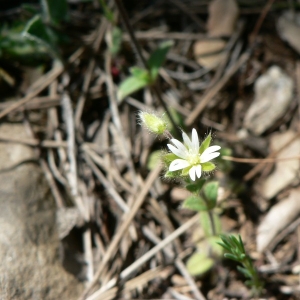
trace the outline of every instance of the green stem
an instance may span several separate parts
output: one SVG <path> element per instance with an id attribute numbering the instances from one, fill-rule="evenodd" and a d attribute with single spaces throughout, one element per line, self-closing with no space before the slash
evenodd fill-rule
<path id="1" fill-rule="evenodd" d="M 216 230 L 215 222 L 214 219 L 213 210 L 209 210 L 208 212 L 211 225 L 212 233 L 213 236 L 216 236 L 217 235 Z"/>
<path id="2" fill-rule="evenodd" d="M 132 47 L 136 53 L 138 58 L 145 69 L 149 71 L 149 68 L 146 60 L 143 55 L 142 50 L 135 36 L 134 31 L 130 23 L 130 21 L 126 11 L 123 5 L 122 0 L 114 0 L 127 31 L 130 37 Z M 152 84 L 151 89 L 166 112 L 171 122 L 178 137 L 180 136 L 180 131 L 173 118 L 167 106 L 162 98 L 159 90 L 158 89 L 157 85 L 153 85 Z"/>

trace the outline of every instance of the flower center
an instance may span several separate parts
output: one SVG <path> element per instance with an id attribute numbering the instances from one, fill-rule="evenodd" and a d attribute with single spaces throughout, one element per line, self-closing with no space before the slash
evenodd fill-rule
<path id="1" fill-rule="evenodd" d="M 199 154 L 194 152 L 191 150 L 189 150 L 187 161 L 188 161 L 190 165 L 196 165 L 200 163 L 200 156 Z"/>

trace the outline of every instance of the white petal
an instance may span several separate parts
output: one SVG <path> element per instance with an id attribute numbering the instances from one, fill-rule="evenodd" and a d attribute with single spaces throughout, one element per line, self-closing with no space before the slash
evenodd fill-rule
<path id="1" fill-rule="evenodd" d="M 182 132 L 182 134 L 183 140 L 186 145 L 189 149 L 192 149 L 193 145 L 190 139 L 186 133 L 184 132 Z"/>
<path id="2" fill-rule="evenodd" d="M 198 135 L 196 129 L 193 128 L 192 133 L 192 145 L 193 145 L 192 149 L 196 152 L 198 152 L 199 148 L 199 142 Z"/>
<path id="3" fill-rule="evenodd" d="M 190 179 L 191 177 L 192 181 L 195 181 L 196 177 L 196 166 L 193 166 L 189 171 Z"/>
<path id="4" fill-rule="evenodd" d="M 189 163 L 185 160 L 181 159 L 177 159 L 173 161 L 172 161 L 169 167 L 169 171 L 176 171 L 182 169 L 183 169 L 189 166 Z"/>
<path id="5" fill-rule="evenodd" d="M 174 146 L 170 144 L 167 144 L 167 145 L 171 152 L 172 152 L 179 157 L 184 159 L 188 156 L 187 155 L 186 151 L 181 151 L 183 150 L 178 149 Z"/>
<path id="6" fill-rule="evenodd" d="M 180 151 L 184 153 L 188 152 L 187 151 L 186 147 L 179 141 L 176 139 L 171 139 L 171 141 L 179 150 Z"/>
<path id="7" fill-rule="evenodd" d="M 201 165 L 199 165 L 195 166 L 196 170 L 195 168 L 196 171 L 196 174 L 199 179 L 201 176 L 201 169 L 202 169 Z"/>
<path id="8" fill-rule="evenodd" d="M 220 150 L 222 148 L 219 146 L 211 146 L 207 148 L 202 154 L 202 155 L 205 154 L 203 155 L 209 154 L 216 151 Z"/>
<path id="9" fill-rule="evenodd" d="M 201 156 L 200 159 L 201 163 L 204 163 L 209 161 L 219 156 L 220 154 L 219 152 L 215 152 L 213 153 L 209 153 L 204 155 L 204 152 Z"/>

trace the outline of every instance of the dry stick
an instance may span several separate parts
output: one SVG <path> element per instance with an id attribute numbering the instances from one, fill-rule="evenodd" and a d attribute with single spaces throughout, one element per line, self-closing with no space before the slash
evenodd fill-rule
<path id="1" fill-rule="evenodd" d="M 25 104 L 24 106 L 17 109 L 18 110 L 26 110 L 41 109 L 50 108 L 55 106 L 59 106 L 60 102 L 60 95 L 56 94 L 55 95 L 36 97 L 32 98 L 30 103 Z M 0 104 L 0 110 L 3 110 L 17 103 L 18 103 L 18 101 L 12 100 L 13 101 L 9 101 L 1 103 Z"/>
<path id="2" fill-rule="evenodd" d="M 122 271 L 120 275 L 120 279 L 124 279 L 150 259 L 157 253 L 160 251 L 167 245 L 182 234 L 198 221 L 199 221 L 199 217 L 200 216 L 196 215 L 173 232 L 167 237 L 145 254 L 124 270 Z M 104 292 L 108 289 L 112 288 L 116 283 L 116 279 L 111 279 L 107 284 L 97 291 L 94 294 L 87 298 L 87 300 L 93 300 Z"/>
<path id="3" fill-rule="evenodd" d="M 264 163 L 261 162 L 256 166 L 243 177 L 243 178 L 245 181 L 249 181 L 251 179 L 259 172 L 264 168 Z M 298 134 L 293 137 L 285 144 L 277 150 L 270 154 L 267 158 L 268 159 L 273 158 L 278 154 L 292 143 L 298 138 L 300 137 L 300 131 Z"/>
<path id="4" fill-rule="evenodd" d="M 146 196 L 149 190 L 159 175 L 162 167 L 159 164 L 148 176 L 143 187 L 134 203 L 134 204 L 129 213 L 124 216 L 125 218 L 120 226 L 119 231 L 114 235 L 113 239 L 108 248 L 94 276 L 93 280 L 87 288 L 79 299 L 84 299 L 91 290 L 94 287 L 102 273 L 106 265 L 109 261 L 115 254 L 119 243 L 129 227 L 137 212 L 143 203 Z"/>
<path id="5" fill-rule="evenodd" d="M 162 267 L 156 267 L 156 268 L 145 271 L 144 273 L 132 279 L 127 281 L 124 285 L 124 287 L 122 290 L 123 294 L 137 288 L 138 285 L 143 286 L 150 281 L 160 276 L 160 272 L 164 270 Z M 115 299 L 116 296 L 118 291 L 118 287 L 115 287 L 101 295 L 101 300 L 108 300 Z"/>
<path id="6" fill-rule="evenodd" d="M 185 266 L 180 258 L 175 259 L 175 265 L 186 280 L 187 282 L 190 286 L 194 294 L 196 300 L 205 300 L 205 298 L 200 291 L 195 282 L 193 278 L 189 273 Z M 147 236 L 153 243 L 158 244 L 162 241 L 156 236 L 146 227 L 143 228 L 143 233 L 147 235 Z M 169 249 L 165 247 L 163 250 L 165 253 L 169 258 L 173 258 L 175 256 L 174 255 Z"/>
<path id="7" fill-rule="evenodd" d="M 95 65 L 95 59 L 92 59 L 89 63 L 86 73 L 85 77 L 84 75 L 84 80 L 81 94 L 78 101 L 76 108 L 75 115 L 75 127 L 77 130 L 80 126 L 80 122 L 82 114 L 86 99 L 86 95 L 88 91 L 90 84 L 93 72 Z"/>
<path id="8" fill-rule="evenodd" d="M 228 156 L 222 156 L 222 159 L 235 162 L 244 163 L 274 163 L 280 161 L 284 161 L 300 159 L 300 155 L 296 156 L 280 158 L 269 158 L 259 159 L 239 158 Z"/>
<path id="9" fill-rule="evenodd" d="M 297 92 L 298 108 L 298 119 L 300 119 L 300 61 L 298 60 L 296 64 L 296 88 Z M 298 132 L 300 129 L 300 127 L 298 127 Z"/>
<path id="10" fill-rule="evenodd" d="M 251 44 L 254 44 L 256 38 L 264 20 L 267 14 L 271 8 L 272 4 L 273 4 L 274 0 L 269 0 L 262 11 L 260 16 L 257 22 L 256 23 L 255 27 L 253 31 L 250 36 L 250 40 Z"/>
<path id="11" fill-rule="evenodd" d="M 180 272 L 184 277 L 188 283 L 191 287 L 195 297 L 195 299 L 200 300 L 206 300 L 206 299 L 202 293 L 200 291 L 193 278 L 188 271 L 182 260 L 178 258 L 175 262 L 176 267 L 178 268 Z"/>
<path id="12" fill-rule="evenodd" d="M 31 91 L 24 97 L 14 104 L 0 112 L 0 119 L 22 106 L 33 99 L 33 98 L 43 90 L 54 80 L 63 72 L 63 66 L 59 65 L 41 77 L 38 81 L 34 83 L 34 87 L 37 87 Z"/>
<path id="13" fill-rule="evenodd" d="M 201 40 L 206 40 L 211 39 L 209 40 L 214 40 L 217 38 L 210 38 L 205 34 L 190 33 L 174 32 L 166 32 L 150 30 L 151 31 L 136 31 L 134 36 L 138 39 L 143 40 L 149 40 L 147 39 L 153 40 L 157 39 L 159 40 L 163 39 L 182 40 L 188 41 Z M 122 37 L 124 41 L 130 41 L 130 35 L 125 33 L 124 32 L 123 37 Z"/>
<path id="14" fill-rule="evenodd" d="M 92 59 L 89 64 L 88 68 L 86 72 L 87 75 L 84 77 L 84 81 L 82 89 L 82 92 L 77 104 L 75 115 L 75 128 L 79 128 L 82 114 L 86 99 L 86 95 L 88 91 L 90 84 L 94 68 L 95 68 L 96 62 L 95 58 L 92 58 Z M 98 34 L 98 35 L 94 44 L 94 49 L 96 53 L 99 49 L 101 45 L 105 32 L 106 32 L 107 22 L 105 18 L 102 18 L 100 25 L 97 30 Z"/>
<path id="15" fill-rule="evenodd" d="M 51 172 L 48 167 L 47 164 L 44 159 L 41 158 L 40 160 L 40 164 L 42 169 L 44 172 L 45 176 L 50 188 L 58 208 L 63 208 L 64 206 L 63 199 L 56 184 Z"/>
<path id="16" fill-rule="evenodd" d="M 122 198 L 116 191 L 111 184 L 105 177 L 99 169 L 92 160 L 94 158 L 92 153 L 87 149 L 85 149 L 85 154 L 86 152 L 85 159 L 86 161 L 96 176 L 103 185 L 107 191 L 111 196 L 119 207 L 126 213 L 130 210 L 128 206 L 124 200 Z"/>
<path id="17" fill-rule="evenodd" d="M 131 174 L 132 184 L 134 189 L 138 188 L 137 187 L 137 178 L 133 162 L 131 158 L 130 150 L 128 146 L 128 143 L 123 130 L 121 122 L 117 103 L 116 94 L 114 89 L 114 85 L 112 77 L 110 70 L 111 64 L 111 55 L 108 51 L 106 54 L 105 70 L 106 72 L 106 82 L 108 90 L 109 95 L 110 109 L 112 116 L 113 122 L 118 131 L 120 139 L 121 139 L 123 145 L 122 149 L 120 149 L 123 153 L 127 161 L 127 165 Z"/>
<path id="18" fill-rule="evenodd" d="M 213 88 L 208 91 L 203 97 L 201 101 L 195 108 L 188 117 L 184 123 L 188 126 L 192 125 L 198 116 L 203 110 L 209 102 L 225 85 L 229 80 L 238 70 L 249 58 L 250 57 L 250 53 L 249 52 L 245 52 L 244 54 L 240 56 L 239 60 L 230 68 L 227 71 L 224 75 Z"/>
<path id="19" fill-rule="evenodd" d="M 206 29 L 206 25 L 202 22 L 202 20 L 197 17 L 192 11 L 190 11 L 184 3 L 184 2 L 177 0 L 169 0 L 170 2 L 176 6 L 183 12 L 193 20 L 201 30 L 205 30 Z"/>
<path id="20" fill-rule="evenodd" d="M 117 7 L 120 13 L 120 15 L 129 34 L 131 40 L 131 44 L 136 53 L 138 57 L 138 58 L 145 69 L 149 70 L 148 64 L 147 63 L 143 55 L 142 51 L 138 42 L 136 38 L 135 37 L 134 31 L 130 23 L 129 18 L 121 0 L 114 0 Z M 180 135 L 180 131 L 177 126 L 172 116 L 169 111 L 169 110 L 161 96 L 160 92 L 157 87 L 157 86 L 153 85 L 151 88 L 157 98 L 165 111 L 174 128 L 175 129 L 177 134 Z"/>
<path id="21" fill-rule="evenodd" d="M 59 148 L 61 147 L 66 148 L 67 146 L 67 142 L 65 141 L 60 141 L 62 142 L 50 140 L 44 140 L 42 141 L 38 139 L 21 139 L 12 137 L 8 137 L 0 136 L 0 141 L 17 143 L 26 145 L 31 146 L 37 146 L 47 148 Z"/>
<path id="22" fill-rule="evenodd" d="M 234 65 L 232 65 L 225 74 L 215 86 L 205 94 L 201 102 L 197 105 L 195 109 L 187 119 L 186 119 L 185 123 L 188 127 L 192 124 L 208 103 L 224 86 L 227 82 L 242 65 L 248 60 L 250 56 L 250 52 L 245 52 L 240 58 Z M 251 44 L 250 49 L 252 48 L 256 39 L 257 35 L 264 20 L 274 1 L 275 0 L 269 0 L 262 12 L 258 21 L 257 22 L 252 34 L 251 35 Z"/>
<path id="23" fill-rule="evenodd" d="M 85 144 L 83 144 L 83 149 L 87 150 L 89 155 L 95 163 L 97 165 L 105 171 L 108 172 L 110 172 L 112 177 L 116 182 L 120 184 L 123 189 L 131 194 L 135 193 L 134 192 L 130 185 L 125 181 L 116 168 L 108 168 L 107 164 L 106 164 L 104 159 L 99 156 L 92 148 Z"/>

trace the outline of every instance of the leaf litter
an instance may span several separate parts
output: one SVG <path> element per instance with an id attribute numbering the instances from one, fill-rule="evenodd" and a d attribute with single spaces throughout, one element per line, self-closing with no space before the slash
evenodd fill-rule
<path id="1" fill-rule="evenodd" d="M 130 47 L 129 38 L 124 31 L 119 54 L 106 53 L 105 34 L 112 36 L 113 28 L 93 3 L 73 3 L 71 16 L 73 24 L 69 29 L 76 40 L 63 54 L 68 66 L 46 63 L 46 67 L 38 80 L 30 84 L 30 78 L 19 79 L 18 74 L 22 68 L 12 62 L 1 66 L 14 80 L 22 82 L 22 91 L 12 91 L 5 80 L 0 82 L 3 92 L 0 116 L 6 123 L 27 122 L 31 126 L 34 137 L 21 139 L 17 142 L 39 149 L 39 155 L 45 161 L 52 179 L 51 191 L 57 203 L 58 219 L 67 222 L 58 226 L 65 254 L 71 253 L 81 269 L 72 273 L 85 282 L 87 287 L 78 298 L 87 299 L 149 299 L 153 298 L 186 299 L 241 299 L 250 298 L 233 266 L 219 257 L 211 265 L 211 258 L 205 262 L 208 272 L 199 277 L 190 275 L 187 270 L 187 262 L 199 247 L 207 255 L 210 246 L 194 239 L 196 231 L 202 232 L 198 217 L 182 208 L 182 202 L 189 196 L 179 191 L 180 183 L 160 179 L 161 164 L 152 159 L 147 166 L 148 157 L 165 142 L 150 137 L 137 125 L 136 115 L 139 110 L 163 111 L 156 94 L 148 88 L 124 98 L 121 104 L 116 97 L 120 80 L 126 78 L 136 59 Z M 167 4 L 139 2 L 136 7 L 126 7 L 133 23 L 137 39 L 145 53 L 153 52 L 163 39 L 172 39 L 174 44 L 159 75 L 160 92 L 177 97 L 164 97 L 167 107 L 172 107 L 183 120 L 179 127 L 194 126 L 205 136 L 210 129 L 214 132 L 215 139 L 231 150 L 232 156 L 249 159 L 249 164 L 233 162 L 230 168 L 222 169 L 222 162 L 214 174 L 226 182 L 226 198 L 221 200 L 220 220 L 230 232 L 241 233 L 249 252 L 266 284 L 264 299 L 295 299 L 299 296 L 298 281 L 292 280 L 294 266 L 299 265 L 298 235 L 299 217 L 299 113 L 297 109 L 299 98 L 296 82 L 300 82 L 299 75 L 296 71 L 298 45 L 298 22 L 286 16 L 281 5 L 286 9 L 287 3 L 280 1 L 261 2 L 235 1 L 224 1 L 173 1 Z M 253 164 L 250 159 L 264 159 L 267 155 L 273 162 Z M 292 55 L 278 56 L 278 43 Z M 7 143 L 14 138 L 1 136 L 1 142 Z M 249 131 L 242 139 L 239 134 L 242 130 Z M 239 31 L 238 22 L 243 19 L 244 24 Z M 228 41 L 234 35 L 230 46 Z"/>

